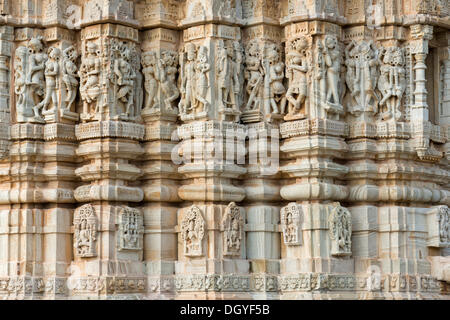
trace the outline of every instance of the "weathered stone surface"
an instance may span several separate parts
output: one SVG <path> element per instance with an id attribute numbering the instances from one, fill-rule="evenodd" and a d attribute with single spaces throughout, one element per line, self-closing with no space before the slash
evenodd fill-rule
<path id="1" fill-rule="evenodd" d="M 446 0 L 417 1 L 203 0 L 19 0 L 0 2 L 0 299 L 168 299 L 183 298 L 300 299 L 339 298 L 370 299 L 449 299 L 450 207 L 450 2 Z"/>

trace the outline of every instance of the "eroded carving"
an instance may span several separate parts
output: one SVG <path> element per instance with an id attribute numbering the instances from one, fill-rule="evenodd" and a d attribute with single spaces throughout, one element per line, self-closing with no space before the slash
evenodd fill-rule
<path id="1" fill-rule="evenodd" d="M 281 217 L 280 217 L 284 243 L 289 246 L 302 245 L 302 235 L 301 228 L 303 220 L 303 211 L 301 206 L 294 202 L 292 202 L 286 206 L 281 209 Z"/>
<path id="2" fill-rule="evenodd" d="M 335 256 L 340 256 L 351 255 L 351 242 L 352 226 L 351 215 L 348 209 L 341 206 L 340 203 L 336 202 L 337 203 L 333 203 L 331 211 L 328 222 L 329 222 L 329 228 L 331 243 L 331 254 Z"/>
<path id="3" fill-rule="evenodd" d="M 402 98 L 406 88 L 406 76 L 404 52 L 403 48 L 393 47 L 382 48 L 380 59 L 381 65 L 380 70 L 381 74 L 378 83 L 378 87 L 383 96 L 382 100 L 380 101 L 381 113 L 380 115 L 383 120 L 387 120 L 393 118 L 398 121 L 402 119 L 401 104 Z"/>
<path id="4" fill-rule="evenodd" d="M 17 122 L 27 122 L 44 123 L 40 110 L 42 101 L 45 93 L 44 76 L 45 65 L 48 58 L 44 51 L 44 46 L 42 41 L 42 37 L 36 37 L 29 40 L 27 47 L 21 46 L 16 49 L 15 56 L 15 83 Z"/>
<path id="5" fill-rule="evenodd" d="M 221 222 L 221 228 L 223 232 L 223 254 L 227 256 L 241 255 L 241 247 L 243 235 L 243 227 L 244 219 L 242 213 L 242 209 L 233 202 L 231 202 L 227 207 Z"/>
<path id="6" fill-rule="evenodd" d="M 97 232 L 97 219 L 94 208 L 91 204 L 85 204 L 75 210 L 74 219 L 74 225 L 75 229 L 74 238 L 74 242 L 75 252 L 77 256 L 84 257 L 93 257 L 97 256 L 96 248 Z"/>
<path id="7" fill-rule="evenodd" d="M 121 209 L 119 213 L 118 246 L 118 250 L 142 250 L 143 246 L 143 234 L 144 230 L 142 212 L 138 209 L 125 206 Z"/>
<path id="8" fill-rule="evenodd" d="M 184 255 L 189 257 L 202 256 L 203 254 L 203 245 L 202 241 L 205 233 L 205 222 L 201 210 L 197 206 L 193 205 L 184 215 L 181 225 L 181 234 L 183 242 L 184 251 Z"/>

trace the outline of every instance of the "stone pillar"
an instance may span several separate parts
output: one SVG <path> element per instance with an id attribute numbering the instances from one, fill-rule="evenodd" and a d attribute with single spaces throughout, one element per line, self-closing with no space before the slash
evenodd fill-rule
<path id="1" fill-rule="evenodd" d="M 178 260 L 175 266 L 175 287 L 178 297 L 219 298 L 236 297 L 245 298 L 250 289 L 249 268 L 246 258 L 246 250 L 244 229 L 245 211 L 236 204 L 245 198 L 245 190 L 237 185 L 238 178 L 246 171 L 237 158 L 238 141 L 244 134 L 244 127 L 238 123 L 240 111 L 242 83 L 239 77 L 242 60 L 239 25 L 241 17 L 238 8 L 223 7 L 223 1 L 209 0 L 200 2 L 186 1 L 185 14 L 181 22 L 183 29 L 183 42 L 180 48 L 180 101 L 178 107 L 182 124 L 178 129 L 178 136 L 182 141 L 178 150 L 182 159 L 177 171 L 184 177 L 177 194 L 184 202 L 178 212 Z M 196 25 L 199 21 L 203 21 L 202 25 Z"/>
<path id="2" fill-rule="evenodd" d="M 178 55 L 179 31 L 163 28 L 154 28 L 142 32 L 142 56 L 141 61 L 144 80 L 144 102 L 142 114 L 146 128 L 143 146 L 145 151 L 144 155 L 142 183 L 142 188 L 144 192 L 144 204 L 142 208 L 144 215 L 144 258 L 148 280 L 148 287 L 149 297 L 164 298 L 174 297 L 174 284 L 175 262 L 177 258 L 177 234 L 175 228 L 177 224 L 177 203 L 181 201 L 178 195 L 178 181 L 179 177 L 176 164 L 172 161 L 172 152 L 177 143 L 176 136 L 176 122 L 178 114 L 177 102 L 180 94 L 176 81 L 179 59 Z M 156 21 L 149 21 L 149 26 L 156 24 Z"/>
<path id="3" fill-rule="evenodd" d="M 88 25 L 81 29 L 81 45 L 82 51 L 80 71 L 81 118 L 82 122 L 76 126 L 76 135 L 79 145 L 76 154 L 82 161 L 76 171 L 76 175 L 81 179 L 82 183 L 75 191 L 75 197 L 78 202 L 73 221 L 74 234 L 73 243 L 74 257 L 72 265 L 72 275 L 69 283 L 72 296 L 80 297 L 88 295 L 104 298 L 111 296 L 129 298 L 142 297 L 146 292 L 146 279 L 144 271 L 143 254 L 144 215 L 137 204 L 143 200 L 144 194 L 137 180 L 143 173 L 136 165 L 144 151 L 140 143 L 144 138 L 145 130 L 142 124 L 141 110 L 142 98 L 142 76 L 140 72 L 140 50 L 138 44 L 138 31 L 134 26 L 138 23 L 131 19 L 134 5 L 129 2 L 120 3 L 120 9 L 116 2 L 105 1 L 101 7 L 93 7 L 91 2 L 86 2 L 82 11 L 86 13 L 82 21 Z M 127 25 L 118 24 L 127 22 Z"/>
<path id="4" fill-rule="evenodd" d="M 245 205 L 247 216 L 247 256 L 249 261 L 256 292 L 255 296 L 259 298 L 274 298 L 278 297 L 277 276 L 279 272 L 280 244 L 280 239 L 278 227 L 279 219 L 280 198 L 279 191 L 279 126 L 286 111 L 286 89 L 284 85 L 285 71 L 283 60 L 282 29 L 272 22 L 279 17 L 275 14 L 276 4 L 257 1 L 256 9 L 244 6 L 243 12 L 249 21 L 243 31 L 243 39 L 245 50 L 246 63 L 244 73 L 246 80 L 244 84 L 245 96 L 241 120 L 247 126 L 248 138 L 247 173 L 243 182 L 246 194 Z"/>
<path id="5" fill-rule="evenodd" d="M 355 282 L 354 276 L 347 271 L 354 268 L 352 254 L 352 215 L 342 202 L 348 197 L 348 190 L 342 180 L 349 168 L 341 163 L 349 148 L 343 139 L 347 135 L 342 102 L 342 84 L 341 66 L 343 55 L 341 48 L 341 28 L 329 22 L 311 21 L 294 23 L 285 26 L 287 68 L 291 69 L 288 95 L 290 99 L 289 112 L 280 128 L 282 140 L 281 148 L 283 162 L 280 168 L 287 180 L 280 192 L 282 199 L 291 202 L 281 209 L 282 252 L 281 263 L 280 288 L 284 297 L 290 298 L 333 297 L 335 290 L 351 290 Z"/>

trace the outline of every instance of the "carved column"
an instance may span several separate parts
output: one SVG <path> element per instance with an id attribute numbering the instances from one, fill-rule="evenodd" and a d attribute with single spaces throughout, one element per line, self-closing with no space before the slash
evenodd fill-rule
<path id="1" fill-rule="evenodd" d="M 86 3 L 83 12 L 90 12 L 83 17 L 83 22 L 92 24 L 81 29 L 81 37 L 80 94 L 81 98 L 80 115 L 82 122 L 76 126 L 76 134 L 79 144 L 76 154 L 82 161 L 76 171 L 83 184 L 75 190 L 75 197 L 78 202 L 73 221 L 74 235 L 73 244 L 74 256 L 70 286 L 72 296 L 85 295 L 103 297 L 117 296 L 128 297 L 139 297 L 146 293 L 146 278 L 144 274 L 143 253 L 143 224 L 144 216 L 137 204 L 143 200 L 144 195 L 137 180 L 142 174 L 142 170 L 135 165 L 144 151 L 140 143 L 144 137 L 145 130 L 141 119 L 141 102 L 142 76 L 140 72 L 140 51 L 138 45 L 138 30 L 130 25 L 137 25 L 132 18 L 133 7 L 131 2 L 121 2 L 119 13 L 114 17 L 120 22 L 128 20 L 128 26 L 114 23 L 104 23 L 118 8 L 117 3 L 105 1 L 101 7 L 91 7 L 91 2 Z"/>
<path id="2" fill-rule="evenodd" d="M 151 297 L 166 298 L 174 296 L 174 284 L 175 262 L 177 258 L 177 235 L 175 229 L 177 222 L 177 203 L 181 201 L 178 195 L 178 177 L 177 164 L 172 161 L 172 152 L 177 143 L 176 136 L 176 122 L 178 114 L 177 103 L 180 95 L 176 80 L 178 72 L 179 54 L 178 55 L 179 31 L 162 28 L 155 28 L 141 32 L 143 41 L 141 61 L 144 87 L 144 100 L 142 115 L 146 128 L 143 146 L 145 152 L 142 166 L 143 174 L 141 178 L 145 201 L 143 207 L 145 232 L 144 237 L 144 258 L 148 280 L 148 291 Z M 158 20 L 143 20 L 151 26 L 157 24 Z"/>
<path id="3" fill-rule="evenodd" d="M 278 4 L 273 2 L 255 1 L 256 8 L 248 7 L 250 2 L 245 3 L 243 7 L 243 14 L 248 20 L 246 27 L 242 29 L 246 61 L 244 73 L 245 77 L 244 87 L 245 95 L 241 118 L 247 129 L 248 136 L 247 173 L 242 183 L 246 193 L 245 206 L 247 214 L 247 252 L 257 297 L 262 298 L 277 297 L 277 275 L 280 271 L 279 267 L 280 249 L 280 237 L 278 229 L 280 204 L 279 167 L 279 127 L 286 112 L 287 106 L 285 80 L 285 66 L 283 60 L 282 30 L 275 21 L 279 18 Z"/>
<path id="4" fill-rule="evenodd" d="M 182 21 L 183 29 L 183 42 L 180 48 L 180 90 L 181 96 L 178 107 L 182 124 L 178 129 L 178 135 L 181 140 L 179 150 L 182 159 L 177 171 L 184 177 L 177 194 L 184 202 L 178 213 L 178 260 L 176 264 L 175 288 L 179 297 L 192 297 L 192 291 L 198 297 L 209 298 L 248 297 L 246 292 L 250 290 L 249 267 L 246 257 L 245 236 L 244 231 L 245 215 L 244 210 L 234 203 L 244 200 L 245 190 L 237 185 L 237 179 L 246 171 L 236 154 L 243 152 L 243 143 L 244 127 L 237 123 L 239 120 L 241 99 L 239 93 L 243 86 L 239 78 L 242 59 L 239 24 L 241 17 L 237 7 L 224 6 L 223 1 L 209 0 L 200 2 L 187 1 Z M 203 25 L 195 26 L 199 21 L 203 21 Z"/>
<path id="5" fill-rule="evenodd" d="M 282 198 L 290 203 L 281 209 L 282 253 L 279 286 L 284 297 L 314 297 L 333 296 L 334 290 L 351 289 L 355 282 L 355 277 L 346 270 L 353 270 L 354 266 L 352 255 L 352 215 L 342 202 L 348 197 L 348 189 L 342 181 L 349 168 L 341 164 L 349 146 L 345 143 L 346 129 L 343 113 L 342 88 L 338 85 L 343 82 L 341 66 L 343 55 L 341 48 L 341 28 L 329 22 L 314 21 L 297 23 L 294 15 L 291 24 L 285 27 L 287 49 L 287 66 L 302 72 L 289 80 L 289 88 L 296 86 L 300 89 L 293 92 L 303 92 L 306 97 L 300 97 L 297 105 L 291 106 L 292 114 L 298 117 L 285 117 L 286 122 L 280 126 L 282 141 L 280 148 L 283 160 L 281 170 L 286 180 L 280 191 Z M 295 241 L 292 235 L 296 229 L 303 241 Z M 296 219 L 288 218 L 289 214 L 300 217 Z M 301 66 L 309 68 L 297 68 Z"/>

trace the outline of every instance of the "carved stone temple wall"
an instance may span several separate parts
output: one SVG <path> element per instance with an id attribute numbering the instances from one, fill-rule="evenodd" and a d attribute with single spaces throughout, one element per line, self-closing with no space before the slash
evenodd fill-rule
<path id="1" fill-rule="evenodd" d="M 450 299 L 450 0 L 93 0 L 1 0 L 0 5 L 0 299 Z"/>

